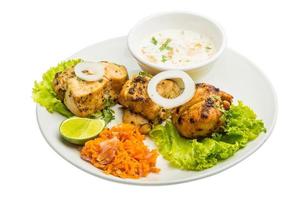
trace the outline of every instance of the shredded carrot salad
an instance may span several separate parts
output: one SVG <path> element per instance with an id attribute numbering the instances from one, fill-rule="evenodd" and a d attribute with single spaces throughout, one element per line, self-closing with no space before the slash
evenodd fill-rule
<path id="1" fill-rule="evenodd" d="M 138 127 L 130 124 L 121 124 L 111 129 L 106 129 L 101 132 L 98 138 L 86 142 L 84 146 L 81 151 L 81 158 L 91 163 L 96 167 L 103 170 L 106 173 L 111 174 L 118 177 L 125 178 L 132 178 L 136 179 L 138 178 L 147 176 L 150 172 L 157 173 L 160 171 L 156 166 L 156 160 L 158 156 L 158 152 L 155 150 L 149 150 L 143 142 L 144 136 L 139 131 Z"/>

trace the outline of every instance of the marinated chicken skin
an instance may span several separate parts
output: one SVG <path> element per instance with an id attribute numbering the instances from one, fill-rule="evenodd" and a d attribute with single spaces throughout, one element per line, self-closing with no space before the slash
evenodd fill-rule
<path id="1" fill-rule="evenodd" d="M 53 88 L 59 98 L 63 101 L 66 106 L 71 112 L 77 116 L 81 117 L 85 117 L 90 115 L 98 111 L 103 109 L 107 100 L 116 100 L 121 89 L 123 85 L 126 81 L 128 77 L 126 67 L 104 61 L 102 61 L 105 68 L 104 72 L 104 76 L 101 80 L 97 81 L 90 82 L 82 80 L 77 77 L 76 76 L 73 68 L 57 73 L 53 81 Z"/>
<path id="2" fill-rule="evenodd" d="M 53 82 L 53 88 L 56 93 L 57 97 L 62 101 L 64 101 L 65 94 L 67 89 L 67 81 L 70 79 L 75 77 L 76 76 L 73 68 L 69 68 L 71 69 L 67 69 L 61 72 L 56 73 Z"/>
<path id="3" fill-rule="evenodd" d="M 139 127 L 139 131 L 143 134 L 147 134 L 151 131 L 152 127 L 149 121 L 142 116 L 138 114 L 132 112 L 126 109 L 123 113 L 123 123 L 124 123 L 132 124 Z"/>
<path id="4" fill-rule="evenodd" d="M 118 100 L 119 103 L 133 112 L 141 115 L 147 119 L 153 121 L 162 120 L 168 118 L 169 115 L 168 110 L 164 109 L 152 101 L 148 95 L 147 90 L 148 83 L 151 78 L 147 76 L 138 75 L 127 81 L 124 85 L 119 95 Z M 171 80 L 164 80 L 159 83 L 157 89 L 159 94 L 167 98 L 172 98 L 180 94 L 181 90 L 175 82 Z"/>
<path id="5" fill-rule="evenodd" d="M 233 97 L 229 94 L 225 92 L 221 91 L 217 88 L 208 84 L 203 83 L 199 84 L 196 84 L 196 90 L 195 94 L 191 100 L 183 105 L 176 108 L 172 110 L 172 121 L 175 126 L 182 136 L 189 138 L 205 137 L 210 135 L 222 125 L 221 117 L 223 113 L 220 111 L 223 109 L 228 110 L 232 102 Z"/>

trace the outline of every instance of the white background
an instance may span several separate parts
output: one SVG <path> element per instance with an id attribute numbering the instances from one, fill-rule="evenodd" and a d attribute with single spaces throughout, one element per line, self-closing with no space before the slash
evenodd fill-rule
<path id="1" fill-rule="evenodd" d="M 183 0 L 141 0 L 73 1 L 54 0 L 48 1 L 13 1 L 4 1 L 0 0 L 0 88 L 0 131 L 1 135 L 0 140 L 0 199 L 153 199 L 254 199 L 301 199 L 302 159 L 302 135 L 301 120 L 302 82 L 301 63 L 302 53 L 302 8 L 298 1 L 267 1 L 261 0 L 243 1 L 225 0 L 221 1 Z M 148 187 L 125 185 L 102 180 L 86 173 L 74 167 L 59 156 L 47 145 L 39 131 L 35 115 L 35 105 L 31 99 L 31 90 L 34 80 L 40 79 L 42 72 L 79 50 L 89 45 L 109 38 L 126 35 L 128 31 L 139 19 L 154 12 L 171 10 L 192 11 L 209 16 L 222 24 L 228 36 L 228 46 L 244 55 L 260 66 L 271 80 L 277 91 L 279 103 L 279 115 L 274 132 L 267 142 L 258 151 L 238 165 L 217 175 L 204 179 L 188 183 L 170 186 Z"/>

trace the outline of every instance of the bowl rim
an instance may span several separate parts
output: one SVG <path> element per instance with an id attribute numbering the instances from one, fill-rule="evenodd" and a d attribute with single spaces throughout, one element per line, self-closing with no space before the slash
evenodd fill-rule
<path id="1" fill-rule="evenodd" d="M 184 66 L 178 66 L 177 69 L 179 70 L 188 71 L 198 69 L 202 69 L 209 65 L 209 64 L 213 63 L 221 56 L 224 51 L 226 47 L 227 40 L 226 35 L 224 30 L 220 24 L 214 20 L 204 15 L 201 15 L 197 13 L 185 11 L 167 11 L 165 12 L 158 12 L 151 15 L 145 17 L 138 21 L 130 30 L 127 37 L 127 45 L 130 52 L 135 59 L 140 63 L 147 67 L 149 67 L 162 71 L 175 69 L 175 68 L 164 66 L 159 64 L 155 64 L 148 61 L 138 54 L 135 49 L 131 42 L 133 35 L 138 29 L 140 26 L 150 19 L 160 17 L 166 15 L 178 14 L 183 15 L 190 15 L 202 18 L 215 26 L 221 34 L 221 41 L 222 39 L 221 45 L 217 52 L 215 52 L 213 56 L 210 58 L 201 62 Z"/>

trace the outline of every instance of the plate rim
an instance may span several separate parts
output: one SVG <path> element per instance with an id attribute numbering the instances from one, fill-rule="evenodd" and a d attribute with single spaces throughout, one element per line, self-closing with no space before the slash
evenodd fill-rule
<path id="1" fill-rule="evenodd" d="M 126 184 L 145 186 L 160 186 L 178 184 L 194 181 L 215 175 L 224 171 L 236 165 L 244 160 L 249 157 L 259 149 L 270 137 L 275 127 L 276 122 L 278 117 L 279 108 L 278 104 L 278 100 L 276 91 L 271 81 L 261 69 L 252 61 L 241 54 L 235 51 L 231 48 L 227 47 L 226 50 L 231 52 L 245 59 L 246 62 L 253 66 L 255 70 L 257 70 L 260 75 L 266 80 L 272 92 L 275 111 L 270 129 L 265 133 L 267 136 L 254 147 L 250 149 L 241 157 L 232 162 L 221 167 L 205 173 L 206 174 L 201 174 L 194 177 L 183 178 L 170 181 L 154 182 L 155 181 L 145 182 L 139 182 L 134 179 L 124 179 L 112 176 L 102 173 L 97 175 L 89 171 L 74 163 L 67 158 L 56 149 L 50 142 L 42 130 L 42 127 L 39 120 L 38 113 L 38 109 L 39 105 L 36 103 L 36 115 L 38 126 L 43 137 L 51 148 L 61 157 L 68 162 L 77 168 L 90 174 L 95 177 L 104 179 L 104 180 Z M 105 40 L 89 45 L 86 47 L 81 49 L 72 55 L 67 58 L 68 59 L 72 58 L 76 54 L 101 43 L 108 42 L 112 40 L 120 40 L 124 39 L 127 40 L 127 36 L 123 36 L 119 37 L 116 37 Z"/>

